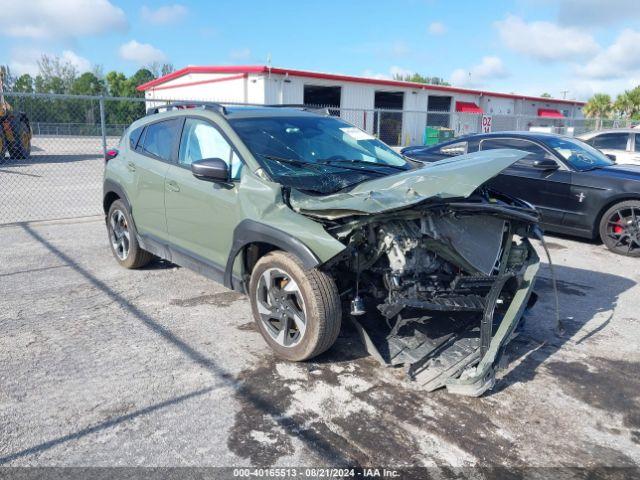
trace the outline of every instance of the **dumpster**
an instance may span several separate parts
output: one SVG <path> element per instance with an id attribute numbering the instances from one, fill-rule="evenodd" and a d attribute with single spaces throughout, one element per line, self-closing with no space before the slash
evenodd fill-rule
<path id="1" fill-rule="evenodd" d="M 454 138 L 454 130 L 449 128 L 441 127 L 434 127 L 428 126 L 425 128 L 424 139 L 424 145 L 434 145 L 441 142 Z"/>

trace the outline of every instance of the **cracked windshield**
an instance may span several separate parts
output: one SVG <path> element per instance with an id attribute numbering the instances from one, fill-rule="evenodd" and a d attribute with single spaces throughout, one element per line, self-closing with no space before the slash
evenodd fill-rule
<path id="1" fill-rule="evenodd" d="M 373 178 L 389 175 L 413 168 L 412 164 L 376 138 L 361 130 L 343 121 L 333 118 L 311 116 L 307 117 L 298 116 L 294 117 L 245 118 L 230 121 L 233 127 L 257 159 L 265 168 L 274 180 L 286 186 L 319 193 L 332 193 Z"/>

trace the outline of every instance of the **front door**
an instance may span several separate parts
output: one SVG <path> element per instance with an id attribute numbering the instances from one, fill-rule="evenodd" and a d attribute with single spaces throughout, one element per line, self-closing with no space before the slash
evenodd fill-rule
<path id="1" fill-rule="evenodd" d="M 492 138 L 480 141 L 480 150 L 485 150 L 501 148 L 510 148 L 524 150 L 530 153 L 490 181 L 489 185 L 497 190 L 527 201 L 536 207 L 542 216 L 542 224 L 559 226 L 563 224 L 564 217 L 567 212 L 567 203 L 571 194 L 571 173 L 543 148 L 537 144 L 528 140 L 512 138 Z M 552 158 L 558 165 L 558 170 L 542 170 L 533 167 L 534 161 Z"/>
<path id="2" fill-rule="evenodd" d="M 240 159 L 228 140 L 219 129 L 207 120 L 189 117 L 185 121 L 179 149 L 178 162 L 170 167 L 165 178 L 165 201 L 167 226 L 171 243 L 185 252 L 222 268 L 225 266 L 231 246 L 234 228 L 239 220 L 238 190 Z M 191 162 L 210 158 L 220 158 L 229 164 L 232 180 L 228 183 L 215 183 L 197 179 L 191 172 Z"/>

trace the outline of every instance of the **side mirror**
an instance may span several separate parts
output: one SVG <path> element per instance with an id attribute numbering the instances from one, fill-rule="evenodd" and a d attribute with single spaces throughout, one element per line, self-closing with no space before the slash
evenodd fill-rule
<path id="1" fill-rule="evenodd" d="M 556 161 L 548 158 L 543 159 L 534 161 L 533 168 L 545 171 L 558 170 L 559 166 Z"/>
<path id="2" fill-rule="evenodd" d="M 611 161 L 615 163 L 616 161 L 616 155 L 612 154 L 605 154 L 605 156 L 611 160 Z"/>
<path id="3" fill-rule="evenodd" d="M 115 149 L 110 149 L 105 152 L 105 162 L 107 162 L 117 157 L 119 152 L 118 150 L 114 148 Z"/>
<path id="4" fill-rule="evenodd" d="M 214 182 L 230 182 L 228 164 L 219 158 L 210 158 L 196 161 L 191 164 L 191 170 L 194 176 L 199 179 L 202 180 Z"/>

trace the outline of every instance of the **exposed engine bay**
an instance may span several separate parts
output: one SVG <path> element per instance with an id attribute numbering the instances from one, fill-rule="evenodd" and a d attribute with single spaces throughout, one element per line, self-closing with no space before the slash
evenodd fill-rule
<path id="1" fill-rule="evenodd" d="M 505 345 L 512 337 L 525 308 L 533 303 L 532 284 L 538 265 L 538 258 L 528 239 L 540 237 L 537 212 L 528 204 L 482 188 L 469 197 L 458 200 L 426 202 L 407 208 L 379 214 L 325 221 L 325 229 L 349 247 L 323 267 L 332 272 L 353 321 L 369 352 L 385 365 L 403 366 L 408 376 L 430 391 L 445 386 L 452 391 L 469 395 L 479 395 L 494 385 L 496 367 Z"/>

